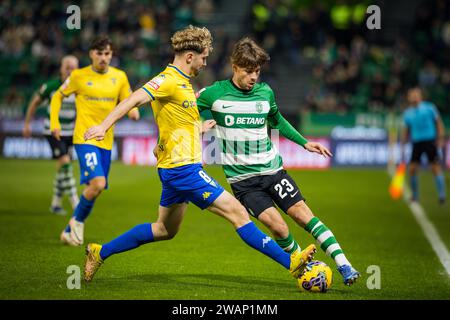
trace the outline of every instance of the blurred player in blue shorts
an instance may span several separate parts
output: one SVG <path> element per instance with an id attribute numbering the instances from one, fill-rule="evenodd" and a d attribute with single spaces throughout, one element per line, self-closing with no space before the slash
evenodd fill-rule
<path id="1" fill-rule="evenodd" d="M 117 106 L 100 125 L 90 128 L 85 134 L 85 139 L 89 142 L 92 138 L 100 142 L 108 133 L 108 129 L 132 108 L 150 102 L 159 131 L 157 159 L 158 172 L 162 185 L 162 191 L 157 221 L 153 223 L 145 223 L 137 226 L 106 244 L 89 244 L 86 251 L 85 280 L 90 281 L 103 262 L 112 255 L 130 250 L 150 242 L 172 239 L 178 232 L 189 202 L 193 203 L 201 209 L 206 209 L 226 219 L 231 223 L 242 240 L 250 246 L 273 259 L 289 271 L 293 277 L 297 278 L 304 272 L 307 262 L 311 260 L 316 249 L 312 244 L 301 252 L 297 251 L 291 255 L 287 253 L 268 236 L 260 231 L 250 219 L 246 210 L 238 201 L 203 170 L 201 163 L 202 158 L 201 141 L 201 122 L 194 91 L 190 82 L 191 77 L 196 76 L 206 64 L 206 60 L 212 48 L 212 37 L 207 29 L 190 26 L 175 33 L 171 39 L 175 56 L 172 64 Z"/>
<path id="2" fill-rule="evenodd" d="M 407 96 L 410 107 L 404 111 L 403 117 L 404 127 L 402 138 L 402 146 L 406 143 L 409 137 L 413 145 L 412 154 L 409 165 L 410 183 L 412 191 L 412 201 L 419 201 L 419 186 L 417 172 L 420 165 L 422 155 L 425 154 L 431 167 L 435 179 L 440 204 L 445 204 L 446 194 L 445 180 L 440 162 L 439 155 L 444 145 L 444 134 L 445 134 L 443 122 L 435 105 L 431 102 L 423 101 L 423 97 L 422 90 L 418 87 L 409 89 Z"/>
<path id="3" fill-rule="evenodd" d="M 111 159 L 111 151 L 113 144 L 113 130 L 109 131 L 103 141 L 92 141 L 86 142 L 83 137 L 85 130 L 91 126 L 98 124 L 111 110 L 115 108 L 118 102 L 127 98 L 131 92 L 130 86 L 125 72 L 109 66 L 113 52 L 112 43 L 107 36 L 99 36 L 92 41 L 89 53 L 92 64 L 83 68 L 74 70 L 53 96 L 50 107 L 50 130 L 57 141 L 61 140 L 61 127 L 59 116 L 63 99 L 71 95 L 75 95 L 76 117 L 73 138 L 73 144 L 77 154 L 80 167 L 80 183 L 87 185 L 83 192 L 71 218 L 68 224 L 60 236 L 61 242 L 74 246 L 78 246 L 84 243 L 84 223 L 92 210 L 96 199 L 108 185 L 107 180 L 109 172 Z M 139 111 L 135 109 L 130 111 L 129 117 L 135 120 L 139 119 Z"/>

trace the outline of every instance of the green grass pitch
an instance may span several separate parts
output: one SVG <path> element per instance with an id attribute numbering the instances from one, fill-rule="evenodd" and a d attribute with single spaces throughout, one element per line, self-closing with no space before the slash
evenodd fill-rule
<path id="1" fill-rule="evenodd" d="M 353 265 L 362 273 L 362 279 L 352 287 L 344 286 L 332 260 L 319 250 L 316 258 L 329 264 L 335 273 L 332 289 L 324 294 L 300 292 L 288 272 L 277 264 L 243 243 L 231 226 L 223 219 L 190 205 L 179 234 L 170 241 L 149 244 L 132 251 L 111 257 L 101 268 L 92 283 L 86 284 L 82 282 L 81 289 L 69 290 L 66 285 L 68 265 L 83 266 L 84 248 L 63 247 L 59 242 L 59 235 L 69 217 L 52 216 L 48 211 L 51 195 L 55 163 L 51 161 L 25 161 L 0 159 L 0 295 L 0 299 L 273 299 L 296 300 L 319 299 L 450 299 L 450 280 L 424 235 L 403 201 L 392 201 L 388 194 L 389 179 L 385 170 L 339 169 L 324 171 L 290 171 L 315 214 L 331 228 Z M 156 220 L 161 187 L 154 167 L 131 167 L 113 163 L 109 181 L 111 187 L 100 196 L 87 222 L 85 242 L 106 242 L 137 224 Z M 421 186 L 424 206 L 446 244 L 450 249 L 450 206 L 442 207 L 437 206 L 433 181 L 429 174 L 421 174 Z M 365 271 L 372 265 L 380 266 L 381 273 L 381 289 L 369 290 L 366 284 L 371 275 Z M 288 220 L 292 232 L 303 247 L 312 242 L 312 237 Z M 207 167 L 206 171 L 225 186 L 224 177 L 219 167 Z M 78 180 L 78 165 L 74 162 L 75 173 Z"/>

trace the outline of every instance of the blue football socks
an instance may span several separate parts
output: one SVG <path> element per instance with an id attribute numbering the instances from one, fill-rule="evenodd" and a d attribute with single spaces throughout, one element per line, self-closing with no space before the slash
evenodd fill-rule
<path id="1" fill-rule="evenodd" d="M 237 229 L 235 229 L 244 242 L 245 242 L 250 246 L 276 261 L 282 265 L 289 270 L 290 268 L 290 255 L 284 251 L 282 249 L 279 245 L 268 236 L 259 230 L 253 222 L 250 222 L 245 225 Z"/>
<path id="2" fill-rule="evenodd" d="M 114 254 L 119 253 L 133 249 L 143 244 L 149 243 L 154 241 L 154 238 L 151 226 L 151 223 L 145 223 L 136 226 L 125 233 L 116 238 L 109 242 L 103 245 L 100 253 L 100 257 L 104 260 L 110 256 Z"/>
<path id="3" fill-rule="evenodd" d="M 79 203 L 76 208 L 73 215 L 78 222 L 84 222 L 91 212 L 95 201 L 95 199 L 91 200 L 87 200 L 83 194 L 80 198 L 80 199 Z"/>

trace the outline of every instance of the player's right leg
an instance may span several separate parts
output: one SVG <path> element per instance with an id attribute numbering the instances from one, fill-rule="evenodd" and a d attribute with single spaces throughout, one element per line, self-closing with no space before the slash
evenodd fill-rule
<path id="1" fill-rule="evenodd" d="M 98 269 L 106 259 L 115 254 L 128 251 L 147 243 L 172 239 L 177 233 L 179 229 L 187 208 L 187 203 L 178 203 L 167 207 L 159 206 L 158 219 L 155 223 L 146 223 L 138 225 L 111 241 L 103 245 L 92 243 L 87 245 L 86 252 L 86 258 L 84 272 L 84 278 L 87 282 L 91 281 Z"/>
<path id="2" fill-rule="evenodd" d="M 241 239 L 250 246 L 276 261 L 287 269 L 293 277 L 297 278 L 303 274 L 307 263 L 311 260 L 316 250 L 314 245 L 308 246 L 304 251 L 291 254 L 286 253 L 282 248 L 268 236 L 259 230 L 255 224 L 251 222 L 246 210 L 239 202 L 239 201 L 226 191 L 223 191 L 221 195 L 208 207 L 208 210 L 226 219 L 233 225 Z"/>

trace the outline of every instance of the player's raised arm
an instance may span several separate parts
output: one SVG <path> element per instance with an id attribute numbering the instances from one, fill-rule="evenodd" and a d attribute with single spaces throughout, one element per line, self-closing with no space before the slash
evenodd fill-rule
<path id="1" fill-rule="evenodd" d="M 85 140 L 95 139 L 99 141 L 103 139 L 106 132 L 111 126 L 128 113 L 129 113 L 132 108 L 137 107 L 150 101 L 150 96 L 141 88 L 134 92 L 127 98 L 119 103 L 113 110 L 103 121 L 100 125 L 92 127 L 87 130 L 84 135 Z"/>

